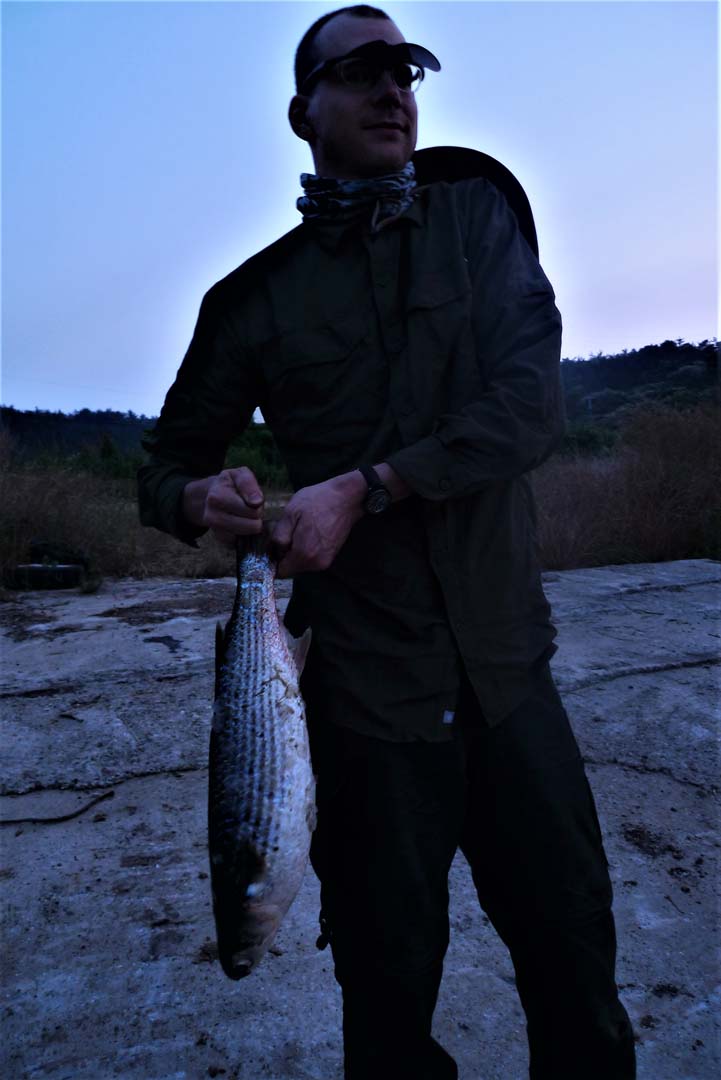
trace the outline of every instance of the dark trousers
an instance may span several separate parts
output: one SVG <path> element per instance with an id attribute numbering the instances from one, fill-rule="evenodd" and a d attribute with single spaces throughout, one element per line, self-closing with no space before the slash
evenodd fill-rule
<path id="1" fill-rule="evenodd" d="M 430 1037 L 431 1027 L 449 935 L 447 875 L 458 845 L 470 864 L 480 904 L 509 949 L 526 1018 L 532 1080 L 631 1080 L 636 1075 L 633 1030 L 618 996 L 614 976 L 616 946 L 611 887 L 596 810 L 578 746 L 547 668 L 532 696 L 497 727 L 488 728 L 468 687 L 460 697 L 453 742 L 389 743 L 334 726 L 311 725 L 312 752 L 318 776 L 318 821 L 310 857 L 321 884 L 322 926 L 329 938 L 343 996 L 345 1080 L 451 1080 L 458 1075 L 454 1060 Z M 484 1080 L 483 1047 L 478 1046 L 478 1067 L 467 1080 Z"/>

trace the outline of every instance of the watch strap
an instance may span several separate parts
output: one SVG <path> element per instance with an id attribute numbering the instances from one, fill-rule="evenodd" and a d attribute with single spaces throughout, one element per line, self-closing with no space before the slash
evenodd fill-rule
<path id="1" fill-rule="evenodd" d="M 375 469 L 371 466 L 367 465 L 362 465 L 358 467 L 368 486 L 368 493 L 381 488 L 387 491 L 387 489 L 383 483 Z"/>
<path id="2" fill-rule="evenodd" d="M 373 467 L 368 465 L 362 465 L 358 467 L 366 482 L 369 487 L 364 500 L 365 513 L 376 514 L 380 513 L 390 505 L 392 498 L 390 493 Z"/>

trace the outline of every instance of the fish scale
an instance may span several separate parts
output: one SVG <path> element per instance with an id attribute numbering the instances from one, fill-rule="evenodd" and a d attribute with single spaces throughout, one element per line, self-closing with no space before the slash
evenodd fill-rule
<path id="1" fill-rule="evenodd" d="M 249 974 L 271 944 L 282 919 L 299 888 L 307 860 L 315 814 L 314 788 L 303 704 L 298 685 L 298 672 L 278 617 L 274 589 L 275 567 L 260 538 L 250 538 L 238 544 L 238 583 L 232 614 L 224 632 L 217 630 L 216 693 L 210 744 L 208 820 L 212 894 L 220 962 L 226 974 L 235 980 Z"/>

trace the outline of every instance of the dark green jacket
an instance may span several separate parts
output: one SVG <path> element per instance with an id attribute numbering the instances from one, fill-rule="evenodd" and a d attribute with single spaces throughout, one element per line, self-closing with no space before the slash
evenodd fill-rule
<path id="1" fill-rule="evenodd" d="M 229 440 L 246 426 L 258 405 L 277 440 L 296 490 L 367 463 L 387 461 L 415 492 L 379 518 L 360 520 L 330 570 L 298 576 L 287 620 L 296 632 L 307 622 L 313 627 L 313 664 L 333 721 L 394 740 L 447 738 L 463 665 L 489 724 L 496 723 L 526 696 L 540 664 L 553 652 L 553 634 L 538 565 L 534 505 L 527 474 L 550 454 L 564 430 L 559 361 L 561 324 L 552 289 L 501 194 L 485 179 L 421 187 L 411 208 L 370 235 L 367 222 L 338 226 L 304 223 L 212 287 L 203 300 L 194 337 L 147 446 L 151 462 L 140 470 L 141 520 L 191 542 L 200 532 L 180 517 L 179 502 L 186 481 L 220 471 Z"/>

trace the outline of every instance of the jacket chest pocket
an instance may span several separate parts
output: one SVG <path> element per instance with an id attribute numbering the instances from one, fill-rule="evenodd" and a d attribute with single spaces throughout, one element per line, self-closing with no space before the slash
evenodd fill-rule
<path id="1" fill-rule="evenodd" d="M 453 306 L 469 297 L 472 290 L 467 263 L 464 257 L 459 255 L 432 267 L 422 268 L 409 282 L 406 309 L 409 313 L 416 311 L 438 310 Z"/>
<path id="2" fill-rule="evenodd" d="M 409 332 L 423 347 L 433 367 L 447 361 L 456 341 L 470 325 L 472 289 L 465 259 L 460 256 L 421 271 L 409 284 L 406 308 Z"/>
<path id="3" fill-rule="evenodd" d="M 373 350 L 369 349 L 369 332 L 366 324 L 356 316 L 301 330 L 291 330 L 281 333 L 263 346 L 261 352 L 261 368 L 266 387 L 268 419 L 273 419 L 292 439 L 310 435 L 309 427 L 313 426 L 315 435 L 320 435 L 325 427 L 336 429 L 353 419 L 378 380 L 378 373 L 371 370 L 377 365 Z"/>
<path id="4" fill-rule="evenodd" d="M 408 339 L 408 378 L 413 386 L 420 417 L 425 425 L 456 404 L 458 382 L 471 394 L 477 393 L 481 388 L 472 333 L 472 290 L 464 262 L 461 258 L 461 266 L 457 259 L 419 276 L 409 289 L 406 307 Z"/>

